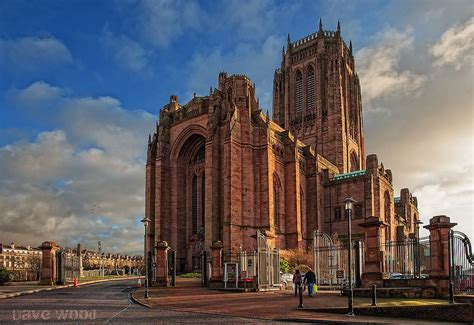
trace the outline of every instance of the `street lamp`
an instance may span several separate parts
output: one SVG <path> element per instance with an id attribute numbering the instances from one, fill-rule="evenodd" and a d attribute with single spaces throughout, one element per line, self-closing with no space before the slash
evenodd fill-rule
<path id="1" fill-rule="evenodd" d="M 356 201 L 351 197 L 348 197 L 344 200 L 345 204 L 345 208 L 348 226 L 348 287 L 349 285 L 348 292 L 348 311 L 347 316 L 354 316 L 353 307 L 353 299 L 352 276 L 352 269 L 351 271 L 352 263 L 352 243 L 351 224 L 353 205 Z"/>
<path id="2" fill-rule="evenodd" d="M 148 263 L 147 259 L 148 255 L 147 240 L 147 226 L 150 221 L 152 221 L 148 218 L 146 217 L 142 219 L 141 222 L 144 223 L 145 231 L 144 239 L 145 255 L 145 274 L 146 272 L 145 287 L 144 298 L 148 298 L 149 297 L 148 292 Z"/>
<path id="3" fill-rule="evenodd" d="M 419 233 L 420 225 L 424 223 L 422 221 L 418 219 L 419 220 L 414 221 L 414 225 L 415 223 L 417 233 L 416 234 L 416 244 L 417 242 L 416 249 L 416 276 L 419 278 L 421 278 L 421 267 L 420 248 L 420 238 Z"/>

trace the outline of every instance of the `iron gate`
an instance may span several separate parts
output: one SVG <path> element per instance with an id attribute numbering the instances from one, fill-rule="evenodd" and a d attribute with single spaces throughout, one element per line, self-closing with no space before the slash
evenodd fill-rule
<path id="1" fill-rule="evenodd" d="M 348 270 L 348 254 L 347 243 L 334 243 L 329 235 L 318 230 L 314 231 L 313 247 L 314 268 L 316 276 L 317 285 L 343 285 L 344 281 L 347 280 Z M 352 281 L 357 287 L 360 286 L 360 281 L 364 266 L 364 243 L 360 241 L 354 241 L 352 244 L 352 256 L 354 257 L 351 264 L 352 272 Z"/>
<path id="2" fill-rule="evenodd" d="M 474 259 L 471 242 L 465 234 L 459 231 L 450 230 L 449 240 L 450 252 L 450 278 L 452 279 L 454 286 L 454 291 L 457 293 L 466 293 L 470 294 L 474 293 Z"/>
<path id="3" fill-rule="evenodd" d="M 280 282 L 280 276 L 279 272 L 280 268 L 279 261 L 279 253 L 278 249 L 274 249 L 270 248 L 267 242 L 265 235 L 259 230 L 257 230 L 257 267 L 258 289 L 269 289 L 273 287 L 279 286 Z"/>
<path id="4" fill-rule="evenodd" d="M 56 273 L 57 284 L 64 284 L 68 282 L 72 282 L 75 276 L 78 280 L 80 276 L 80 258 L 77 254 L 60 249 L 56 253 L 56 269 L 57 275 Z"/>
<path id="5" fill-rule="evenodd" d="M 429 236 L 418 239 L 416 238 L 409 238 L 398 241 L 386 241 L 382 246 L 382 250 L 385 255 L 383 262 L 383 271 L 389 274 L 390 278 L 400 279 L 407 278 L 416 278 L 427 277 L 430 266 L 430 242 Z"/>

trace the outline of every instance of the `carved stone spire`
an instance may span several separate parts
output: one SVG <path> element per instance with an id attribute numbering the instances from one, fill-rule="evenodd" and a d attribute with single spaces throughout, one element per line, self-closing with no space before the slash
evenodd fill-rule
<path id="1" fill-rule="evenodd" d="M 319 32 L 323 32 L 323 29 L 322 18 L 320 18 L 319 23 Z"/>

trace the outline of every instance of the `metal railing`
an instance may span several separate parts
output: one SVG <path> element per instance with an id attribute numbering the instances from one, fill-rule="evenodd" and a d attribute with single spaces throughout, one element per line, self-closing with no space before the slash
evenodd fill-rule
<path id="1" fill-rule="evenodd" d="M 383 271 L 389 274 L 389 278 L 399 279 L 408 278 L 418 278 L 427 277 L 430 266 L 430 246 L 429 237 L 424 237 L 419 239 L 415 238 L 409 238 L 399 241 L 387 241 L 382 245 L 381 249 L 384 255 L 383 264 Z"/>

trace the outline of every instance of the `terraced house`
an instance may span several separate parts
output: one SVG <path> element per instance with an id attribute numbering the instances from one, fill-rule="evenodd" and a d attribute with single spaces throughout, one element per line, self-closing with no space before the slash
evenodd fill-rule
<path id="1" fill-rule="evenodd" d="M 147 250 L 154 254 L 153 248 L 159 240 L 167 241 L 176 252 L 179 270 L 184 271 L 199 268 L 198 255 L 219 240 L 222 244 L 225 254 L 254 250 L 256 245 L 255 234 L 257 229 L 264 230 L 269 243 L 273 248 L 311 250 L 314 230 L 319 230 L 344 240 L 346 235 L 347 221 L 343 206 L 345 197 L 352 196 L 356 201 L 353 216 L 354 237 L 365 238 L 365 231 L 359 224 L 369 217 L 375 217 L 383 222 L 383 241 L 406 238 L 415 232 L 414 222 L 419 219 L 416 198 L 406 189 L 394 194 L 392 172 L 383 165 L 375 154 L 366 155 L 364 144 L 363 112 L 361 102 L 361 89 L 351 45 L 342 40 L 340 25 L 333 31 L 324 30 L 321 21 L 318 30 L 314 33 L 296 41 L 289 39 L 282 52 L 281 65 L 274 73 L 272 118 L 259 105 L 254 84 L 247 76 L 219 73 L 217 89 L 211 87 L 207 96 L 193 98 L 185 104 L 180 103 L 176 95 L 170 96 L 170 101 L 161 110 L 155 133 L 149 137 L 146 171 L 146 216 L 151 219 L 151 226 L 147 228 L 146 243 Z"/>

